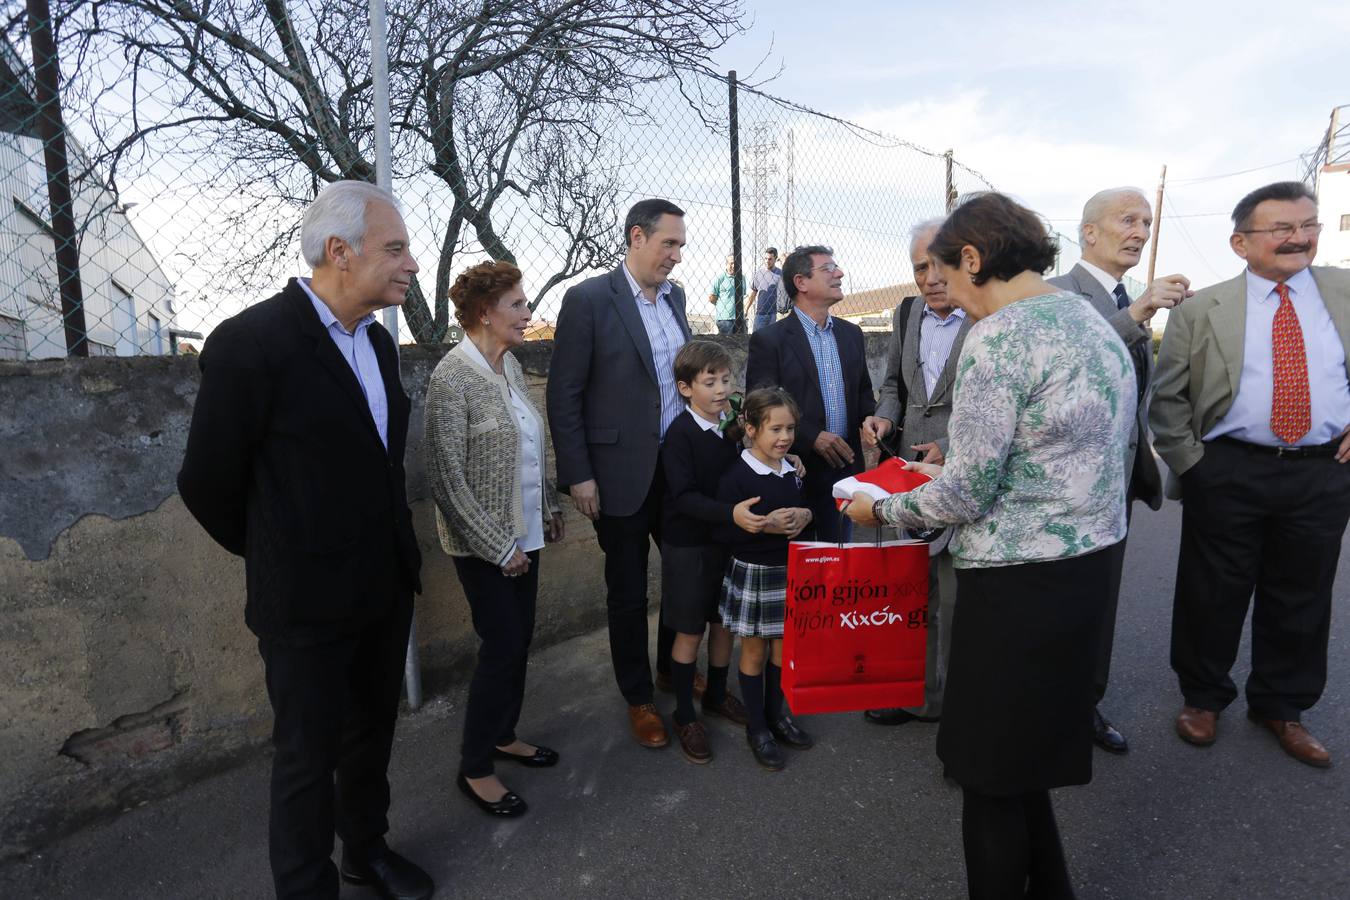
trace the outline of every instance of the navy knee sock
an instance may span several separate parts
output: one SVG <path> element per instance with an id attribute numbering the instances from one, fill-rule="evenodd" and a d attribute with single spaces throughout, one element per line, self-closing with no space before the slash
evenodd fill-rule
<path id="1" fill-rule="evenodd" d="M 781 668 L 769 661 L 766 665 L 764 676 L 765 686 L 765 713 L 768 721 L 776 722 L 783 718 L 786 712 L 781 687 Z"/>
<path id="2" fill-rule="evenodd" d="M 696 720 L 693 697 L 696 668 L 696 663 L 683 663 L 672 660 L 671 665 L 671 674 L 676 700 L 676 709 L 674 713 L 674 719 L 678 725 L 687 725 Z"/>
<path id="3" fill-rule="evenodd" d="M 765 718 L 764 697 L 764 675 L 749 675 L 740 671 L 739 678 L 742 695 L 742 700 L 747 713 L 747 731 L 752 734 L 765 732 L 769 729 Z"/>
<path id="4" fill-rule="evenodd" d="M 710 664 L 708 668 L 708 683 L 703 698 L 703 704 L 710 706 L 718 706 L 725 700 L 729 666 L 714 666 Z"/>

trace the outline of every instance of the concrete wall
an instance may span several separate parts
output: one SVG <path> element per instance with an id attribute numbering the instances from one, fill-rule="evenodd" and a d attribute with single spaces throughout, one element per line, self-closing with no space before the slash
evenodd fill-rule
<path id="1" fill-rule="evenodd" d="M 269 739 L 270 719 L 255 642 L 243 623 L 243 564 L 213 543 L 188 514 L 174 488 L 198 384 L 194 358 L 150 358 L 0 362 L 0 631 L 0 857 L 26 852 L 73 828 L 175 789 L 257 751 Z M 450 561 L 438 547 L 422 457 L 422 403 L 427 379 L 442 350 L 404 348 L 402 378 L 415 398 L 407 462 L 414 517 L 425 560 L 416 620 L 427 692 L 435 694 L 469 671 L 476 647 L 468 610 Z M 604 625 L 602 563 L 590 525 L 566 504 L 567 539 L 544 552 L 535 646 L 545 645 Z M 517 351 L 540 410 L 552 345 L 539 342 Z M 869 335 L 869 363 L 878 384 L 887 335 Z M 738 373 L 743 372 L 745 338 L 722 338 L 735 353 Z M 653 582 L 660 575 L 653 553 Z"/>

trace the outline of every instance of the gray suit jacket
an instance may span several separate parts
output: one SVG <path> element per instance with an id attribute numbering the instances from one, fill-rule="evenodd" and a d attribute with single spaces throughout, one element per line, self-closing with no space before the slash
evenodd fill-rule
<path id="1" fill-rule="evenodd" d="M 1126 310 L 1118 309 L 1114 298 L 1093 275 L 1080 265 L 1075 265 L 1067 274 L 1046 279 L 1050 284 L 1079 294 L 1087 299 L 1107 320 L 1124 342 L 1134 361 L 1136 378 L 1141 387 L 1142 397 L 1136 412 L 1136 426 L 1132 433 L 1126 460 L 1126 472 L 1130 473 L 1131 499 L 1139 499 L 1155 510 L 1162 506 L 1162 479 L 1148 440 L 1148 409 L 1150 401 L 1150 379 L 1153 373 L 1152 332 L 1149 327 L 1135 322 Z"/>
<path id="2" fill-rule="evenodd" d="M 937 442 L 945 454 L 947 449 L 947 428 L 950 415 L 957 365 L 965 338 L 974 322 L 968 318 L 961 324 L 950 354 L 930 397 L 921 368 L 919 352 L 922 313 L 925 307 L 922 297 L 916 297 L 910 305 L 908 321 L 905 325 L 903 347 L 901 343 L 901 321 L 902 303 L 893 313 L 892 330 L 888 348 L 885 378 L 881 387 L 876 415 L 890 420 L 897 429 L 896 445 L 906 458 L 914 458 L 909 449 L 912 445 Z M 903 384 L 907 398 L 905 408 L 901 408 L 900 389 Z"/>
<path id="3" fill-rule="evenodd" d="M 554 443 L 559 489 L 593 479 L 597 480 L 602 512 L 619 517 L 635 513 L 644 501 L 656 471 L 660 439 L 661 396 L 651 345 L 624 272 L 620 268 L 586 280 L 565 292 L 557 323 L 546 395 L 547 418 Z M 667 298 L 686 340 L 690 335 L 685 309 L 685 293 L 675 285 Z"/>
<path id="4" fill-rule="evenodd" d="M 1154 396 L 1150 416 L 1157 448 L 1170 470 L 1166 495 L 1176 500 L 1182 496 L 1179 476 L 1200 461 L 1205 451 L 1201 440 L 1229 410 L 1238 391 L 1243 365 L 1245 339 L 1247 286 L 1245 269 L 1239 276 L 1199 291 L 1170 314 L 1159 355 Z M 1314 267 L 1310 271 L 1341 339 L 1350 368 L 1350 272 L 1336 267 Z"/>

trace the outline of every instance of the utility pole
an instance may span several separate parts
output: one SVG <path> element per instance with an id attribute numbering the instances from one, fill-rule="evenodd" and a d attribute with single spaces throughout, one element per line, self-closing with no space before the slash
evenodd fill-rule
<path id="1" fill-rule="evenodd" d="M 1148 269 L 1148 284 L 1152 283 L 1155 276 L 1157 253 L 1163 213 L 1163 200 L 1167 167 L 1164 163 L 1161 169 L 1156 198 L 1151 248 Z"/>
<path id="2" fill-rule="evenodd" d="M 796 215 L 795 198 L 795 138 L 793 129 L 789 128 L 786 141 L 786 164 L 787 172 L 784 215 L 784 256 L 796 247 L 795 222 Z"/>
<path id="3" fill-rule="evenodd" d="M 67 147 L 59 94 L 60 72 L 48 0 L 27 0 L 27 13 L 33 55 L 37 134 L 42 141 L 58 283 L 66 347 L 69 356 L 88 357 L 89 349 L 80 273 L 80 253 L 71 192 Z"/>

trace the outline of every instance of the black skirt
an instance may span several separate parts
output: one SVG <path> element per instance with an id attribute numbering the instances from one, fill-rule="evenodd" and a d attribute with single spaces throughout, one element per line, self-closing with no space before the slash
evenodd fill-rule
<path id="1" fill-rule="evenodd" d="M 957 593 L 943 716 L 936 747 L 948 775 L 965 788 L 994 797 L 1091 782 L 1094 693 L 1093 674 L 1104 621 L 1110 579 L 1108 554 L 1100 550 L 1070 559 L 987 568 L 957 569 Z"/>

